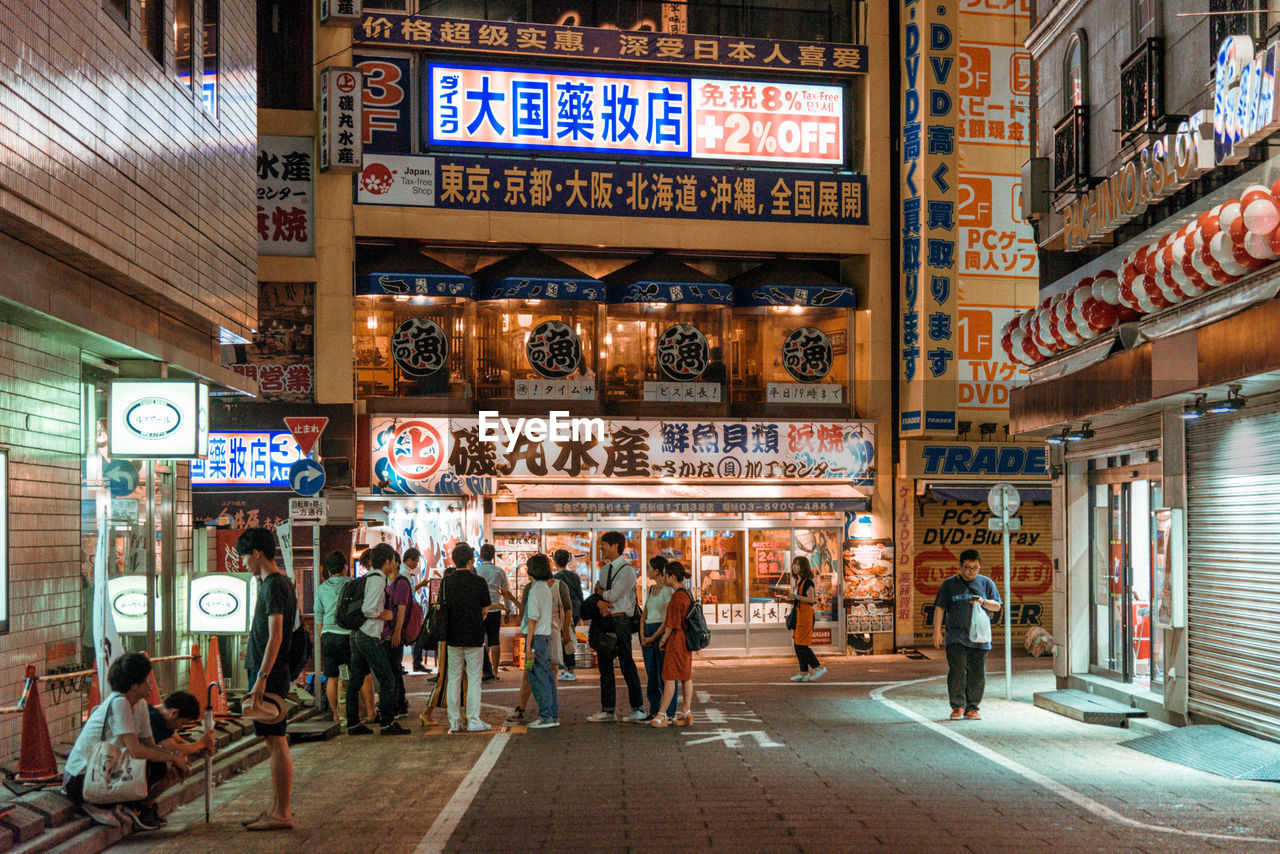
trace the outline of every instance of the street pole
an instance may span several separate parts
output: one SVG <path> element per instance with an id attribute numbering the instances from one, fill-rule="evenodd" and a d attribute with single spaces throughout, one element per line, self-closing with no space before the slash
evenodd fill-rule
<path id="1" fill-rule="evenodd" d="M 1001 507 L 1001 519 L 1003 554 L 1004 641 L 1005 653 L 1005 700 L 1012 700 L 1012 661 L 1011 620 L 1011 589 L 1010 532 L 1008 508 L 1008 503 L 1004 502 Z"/>

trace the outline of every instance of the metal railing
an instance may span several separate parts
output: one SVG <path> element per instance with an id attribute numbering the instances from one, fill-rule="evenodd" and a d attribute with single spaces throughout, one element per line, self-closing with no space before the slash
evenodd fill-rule
<path id="1" fill-rule="evenodd" d="M 1089 179 L 1088 168 L 1088 114 L 1086 106 L 1078 105 L 1071 108 L 1067 113 L 1054 127 L 1054 188 L 1058 193 L 1087 187 Z"/>
<path id="2" fill-rule="evenodd" d="M 1157 37 L 1146 38 L 1120 65 L 1121 88 L 1120 95 L 1122 145 L 1126 144 L 1139 135 L 1159 132 L 1165 119 L 1164 102 L 1163 40 Z"/>

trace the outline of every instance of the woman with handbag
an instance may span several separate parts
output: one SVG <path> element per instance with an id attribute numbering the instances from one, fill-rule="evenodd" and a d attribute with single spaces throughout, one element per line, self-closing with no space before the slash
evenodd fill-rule
<path id="1" fill-rule="evenodd" d="M 692 655 L 687 644 L 684 628 L 685 615 L 694 604 L 692 596 L 683 583 L 691 575 L 680 561 L 670 561 L 664 568 L 665 583 L 673 590 L 666 608 L 662 629 L 656 640 L 657 647 L 664 653 L 662 668 L 663 692 L 658 704 L 659 711 L 649 722 L 649 726 L 661 728 L 669 725 L 687 726 L 692 723 L 691 705 L 692 701 Z M 670 719 L 666 712 L 667 708 L 674 703 L 678 686 L 683 699 L 683 709 Z"/>
<path id="2" fill-rule="evenodd" d="M 189 773 L 189 765 L 183 757 L 157 746 L 152 735 L 147 699 L 152 665 L 142 653 L 126 653 L 113 663 L 108 672 L 108 683 L 112 691 L 90 715 L 68 756 L 64 771 L 64 790 L 69 798 L 100 824 L 119 826 L 127 819 L 136 830 L 154 830 L 162 824 L 153 801 L 164 788 Z"/>
<path id="3" fill-rule="evenodd" d="M 793 609 L 786 622 L 792 630 L 794 647 L 801 671 L 789 678 L 794 682 L 806 682 L 815 681 L 827 673 L 827 669 L 821 665 L 811 648 L 815 616 L 816 588 L 809 560 L 802 555 L 793 559 L 791 566 L 793 582 Z"/>

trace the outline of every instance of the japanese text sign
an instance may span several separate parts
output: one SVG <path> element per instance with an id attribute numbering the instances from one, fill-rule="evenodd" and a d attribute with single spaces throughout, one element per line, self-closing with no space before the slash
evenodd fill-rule
<path id="1" fill-rule="evenodd" d="M 193 486 L 240 486 L 289 487 L 289 467 L 304 456 L 293 437 L 287 431 L 211 431 L 209 439 L 209 452 L 206 459 L 192 461 L 191 482 Z"/>
<path id="2" fill-rule="evenodd" d="M 362 0 L 320 0 L 320 24 L 341 24 L 352 25 L 359 24 L 363 16 Z"/>
<path id="3" fill-rule="evenodd" d="M 320 76 L 320 171 L 347 172 L 359 172 L 362 165 L 363 135 L 362 101 L 363 97 L 362 75 L 359 69 L 331 66 L 322 70 Z"/>
<path id="4" fill-rule="evenodd" d="M 258 141 L 257 168 L 257 215 L 258 251 L 260 255 L 309 256 L 314 254 L 313 171 L 313 139 L 309 137 L 261 136 Z"/>
<path id="5" fill-rule="evenodd" d="M 361 45 L 420 48 L 528 56 L 588 58 L 604 62 L 639 62 L 660 65 L 721 66 L 831 75 L 859 75 L 868 72 L 867 50 L 864 45 L 635 31 L 536 24 L 520 22 L 465 20 L 379 12 L 366 14 L 357 35 Z"/>
<path id="6" fill-rule="evenodd" d="M 426 135 L 430 145 L 546 150 L 607 155 L 631 154 L 650 157 L 838 165 L 843 163 L 844 88 L 839 86 L 610 74 L 606 73 L 430 64 L 426 66 Z"/>
<path id="7" fill-rule="evenodd" d="M 292 436 L 299 448 L 302 456 L 309 456 L 328 423 L 330 418 L 321 416 L 313 417 L 287 416 L 284 421 Z"/>

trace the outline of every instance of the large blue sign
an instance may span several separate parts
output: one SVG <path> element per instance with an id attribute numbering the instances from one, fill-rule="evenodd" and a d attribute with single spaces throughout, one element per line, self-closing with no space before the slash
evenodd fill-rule
<path id="1" fill-rule="evenodd" d="M 289 475 L 290 467 L 303 456 L 289 431 L 210 431 L 208 458 L 193 460 L 191 466 L 192 486 L 227 486 L 290 487 Z"/>
<path id="2" fill-rule="evenodd" d="M 1043 446 L 934 444 L 926 444 L 920 449 L 923 460 L 923 474 L 939 476 L 1046 476 L 1046 450 Z"/>

